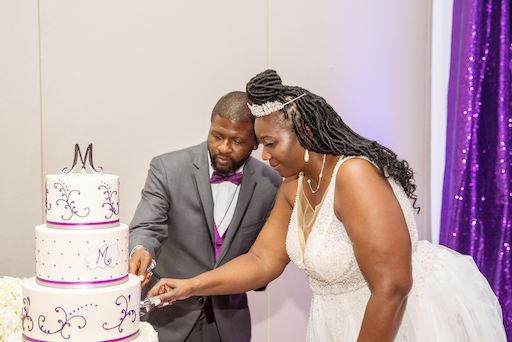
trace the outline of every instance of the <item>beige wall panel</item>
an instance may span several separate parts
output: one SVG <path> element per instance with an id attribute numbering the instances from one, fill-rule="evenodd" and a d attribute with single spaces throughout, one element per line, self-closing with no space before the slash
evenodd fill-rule
<path id="1" fill-rule="evenodd" d="M 34 227 L 42 221 L 42 188 L 41 184 L 40 131 L 38 52 L 38 28 L 37 1 L 0 0 L 0 190 L 0 235 L 4 238 L 0 250 L 0 277 L 5 275 L 23 277 L 31 276 L 35 270 L 34 239 Z"/>
<path id="2" fill-rule="evenodd" d="M 271 1 L 269 22 L 270 20 L 269 66 L 277 70 L 285 84 L 302 86 L 324 97 L 354 130 L 391 148 L 402 158 L 408 160 L 416 173 L 418 203 L 423 208 L 417 219 L 422 237 L 429 237 L 428 230 L 429 204 L 428 195 L 429 159 L 428 136 L 428 73 L 430 1 L 416 1 L 396 0 L 384 2 L 366 0 L 360 1 Z M 291 310 L 274 310 L 271 299 L 271 325 L 269 329 L 269 341 L 282 340 L 304 341 L 304 328 L 307 324 L 307 314 L 296 318 L 292 324 L 289 319 Z M 305 287 L 299 282 L 283 282 L 276 283 L 271 293 L 285 293 L 292 289 Z M 304 307 L 309 300 L 309 290 L 303 297 Z M 289 326 L 288 331 L 283 332 L 282 326 Z"/>
<path id="3" fill-rule="evenodd" d="M 139 200 L 151 156 L 196 144 L 206 139 L 211 111 L 218 98 L 228 91 L 244 88 L 247 78 L 266 65 L 266 8 L 263 4 L 232 1 L 150 1 L 88 1 L 48 0 L 41 3 L 43 122 L 44 173 L 56 172 L 72 162 L 74 143 L 80 143 L 83 147 L 92 142 L 95 146 L 95 163 L 104 167 L 107 172 L 121 175 L 121 218 L 126 224 L 130 221 Z M 253 317 L 257 318 L 254 328 L 254 336 L 266 336 L 264 317 L 267 311 L 266 300 L 258 301 L 253 307 Z"/>
<path id="4" fill-rule="evenodd" d="M 323 96 L 355 130 L 392 148 L 415 168 L 421 214 L 417 217 L 423 237 L 428 237 L 428 176 L 429 161 L 428 138 L 428 74 L 430 1 L 394 0 L 390 2 L 360 1 L 269 1 L 265 2 L 209 1 L 174 2 L 164 1 L 84 1 L 46 0 L 40 2 L 40 28 L 38 32 L 38 5 L 36 1 L 23 2 L 0 0 L 0 123 L 3 190 L 0 201 L 4 235 L 10 239 L 0 261 L 0 275 L 33 275 L 33 227 L 42 221 L 41 180 L 44 174 L 57 172 L 72 162 L 74 144 L 95 143 L 95 163 L 104 167 L 107 172 L 121 175 L 122 186 L 121 221 L 129 223 L 139 199 L 151 156 L 202 142 L 206 137 L 211 109 L 222 94 L 235 89 L 243 89 L 248 79 L 268 66 L 277 69 L 286 83 L 303 86 Z M 253 341 L 304 341 L 311 293 L 304 274 L 294 266 L 289 266 L 282 276 L 261 293 L 249 292 L 253 324 Z M 39 72 L 41 76 L 41 108 L 39 93 Z M 41 49 L 39 70 L 38 35 Z"/>

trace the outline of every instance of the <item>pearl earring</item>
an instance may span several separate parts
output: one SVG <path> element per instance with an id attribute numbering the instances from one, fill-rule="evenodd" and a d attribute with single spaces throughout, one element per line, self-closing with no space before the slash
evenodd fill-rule
<path id="1" fill-rule="evenodd" d="M 308 149 L 305 149 L 304 158 L 304 160 L 306 163 L 309 162 L 309 153 Z"/>

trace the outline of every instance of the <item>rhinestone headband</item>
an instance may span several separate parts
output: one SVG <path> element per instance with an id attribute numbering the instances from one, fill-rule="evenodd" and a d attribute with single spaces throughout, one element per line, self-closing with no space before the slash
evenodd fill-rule
<path id="1" fill-rule="evenodd" d="M 278 101 L 269 101 L 264 103 L 260 105 L 254 104 L 247 104 L 253 116 L 260 117 L 262 117 L 268 115 L 272 113 L 280 110 L 284 108 L 284 106 L 299 99 L 300 98 L 306 95 L 306 93 L 303 94 L 284 103 L 282 103 Z"/>

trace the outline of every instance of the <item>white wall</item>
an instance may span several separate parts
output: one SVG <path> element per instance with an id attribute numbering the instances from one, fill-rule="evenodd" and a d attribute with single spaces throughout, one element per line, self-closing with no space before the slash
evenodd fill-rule
<path id="1" fill-rule="evenodd" d="M 392 0 L 384 4 L 373 1 L 272 1 L 260 2 L 218 1 L 191 1 L 187 2 L 116 0 L 107 1 L 47 0 L 28 4 L 14 0 L 0 0 L 0 48 L 10 52 L 0 54 L 0 71 L 9 77 L 0 77 L 0 97 L 2 162 L 1 175 L 3 192 L 0 198 L 3 236 L 13 237 L 1 250 L 0 275 L 28 276 L 33 273 L 33 226 L 42 221 L 41 180 L 44 174 L 58 171 L 71 163 L 73 144 L 95 143 L 95 162 L 122 179 L 122 221 L 129 222 L 139 198 L 151 156 L 200 142 L 206 137 L 211 109 L 218 97 L 231 90 L 243 89 L 248 78 L 268 67 L 276 68 L 286 83 L 301 85 L 324 96 L 355 130 L 392 148 L 415 169 L 421 213 L 418 219 L 422 236 L 429 237 L 429 145 L 428 141 L 430 1 Z M 304 274 L 290 265 L 282 277 L 270 285 L 265 293 L 250 293 L 254 341 L 304 341 L 310 293 Z"/>

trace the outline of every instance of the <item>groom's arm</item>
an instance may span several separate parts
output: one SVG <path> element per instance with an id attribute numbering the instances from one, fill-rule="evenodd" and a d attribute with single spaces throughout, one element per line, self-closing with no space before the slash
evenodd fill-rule
<path id="1" fill-rule="evenodd" d="M 221 266 L 190 279 L 183 279 L 161 278 L 148 293 L 148 297 L 154 297 L 162 303 L 185 299 L 194 296 L 204 296 L 223 295 L 246 292 L 263 286 L 279 276 L 284 270 L 290 260 L 285 248 L 289 222 L 291 216 L 293 203 L 297 187 L 297 180 L 283 182 L 277 198 L 276 203 L 268 220 L 258 236 L 256 241 L 248 252 L 232 260 Z"/>
<path id="2" fill-rule="evenodd" d="M 160 248 L 162 242 L 167 238 L 168 232 L 168 212 L 171 203 L 168 188 L 166 174 L 161 157 L 156 157 L 152 159 L 144 187 L 142 191 L 142 195 L 134 216 L 130 225 L 129 243 L 130 257 L 130 273 L 139 274 L 144 274 L 147 267 L 156 256 Z M 140 253 L 138 246 L 142 247 Z"/>

